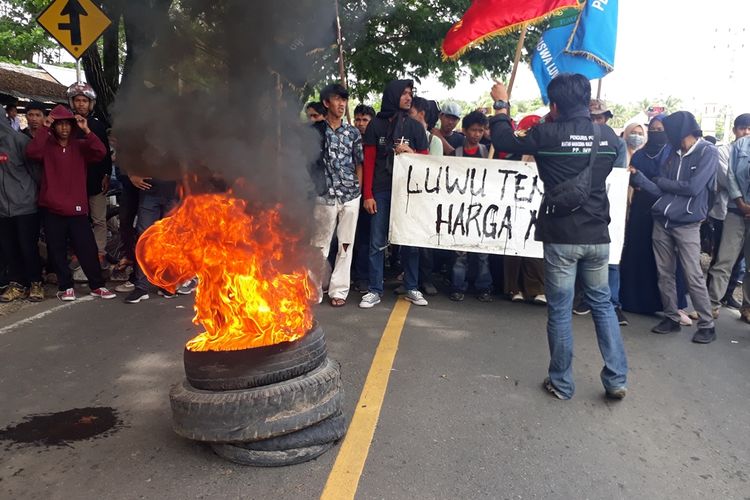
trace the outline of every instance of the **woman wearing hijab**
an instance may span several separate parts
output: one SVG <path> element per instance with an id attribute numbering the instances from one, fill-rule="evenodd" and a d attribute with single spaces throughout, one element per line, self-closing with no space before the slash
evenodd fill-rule
<path id="1" fill-rule="evenodd" d="M 653 220 L 651 210 L 656 198 L 644 190 L 636 188 L 633 194 L 625 234 L 625 241 L 621 262 L 621 276 L 620 299 L 623 310 L 640 314 L 652 314 L 663 309 L 658 286 L 658 279 L 655 259 L 652 246 Z M 639 149 L 635 148 L 631 153 L 631 142 L 634 146 L 639 141 L 635 139 L 628 140 L 631 134 L 637 134 L 638 123 L 626 128 L 624 135 L 630 156 L 630 164 L 651 180 L 658 175 L 661 163 L 671 151 L 663 124 L 666 115 L 660 114 L 653 117 L 648 126 L 646 144 Z M 693 323 L 685 313 L 687 289 L 679 263 L 676 271 L 678 303 L 682 325 L 689 326 Z"/>
<path id="2" fill-rule="evenodd" d="M 627 153 L 628 165 L 636 151 L 642 148 L 646 142 L 647 128 L 638 123 L 632 123 L 625 128 L 623 135 L 627 148 Z"/>

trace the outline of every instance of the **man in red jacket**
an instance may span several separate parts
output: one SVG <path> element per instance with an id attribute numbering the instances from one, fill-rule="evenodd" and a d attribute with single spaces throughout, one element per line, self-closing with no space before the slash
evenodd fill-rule
<path id="1" fill-rule="evenodd" d="M 42 128 L 27 146 L 26 153 L 29 159 L 41 162 L 43 170 L 39 200 L 39 205 L 42 210 L 49 259 L 53 260 L 54 266 L 58 273 L 59 298 L 64 301 L 71 301 L 76 299 L 67 258 L 67 247 L 69 240 L 89 281 L 91 295 L 106 299 L 113 299 L 116 295 L 105 288 L 99 265 L 97 247 L 88 218 L 88 196 L 86 186 L 87 165 L 102 160 L 106 154 L 106 147 L 89 129 L 86 119 L 73 113 L 61 104 L 51 111 Z M 84 137 L 76 139 L 72 133 L 77 125 Z"/>

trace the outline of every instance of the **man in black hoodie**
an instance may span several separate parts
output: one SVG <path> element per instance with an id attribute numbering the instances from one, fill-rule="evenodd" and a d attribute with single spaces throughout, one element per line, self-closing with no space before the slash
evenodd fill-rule
<path id="1" fill-rule="evenodd" d="M 383 291 L 384 253 L 387 244 L 391 198 L 393 167 L 395 155 L 405 153 L 416 153 L 427 154 L 429 147 L 424 128 L 420 123 L 407 115 L 411 107 L 413 94 L 413 80 L 394 80 L 387 85 L 383 95 L 381 110 L 368 126 L 363 140 L 364 148 L 363 208 L 372 216 L 370 238 L 369 267 L 369 292 L 362 297 L 360 308 L 371 308 L 380 302 Z M 404 285 L 407 291 L 405 298 L 416 305 L 424 306 L 428 304 L 418 289 L 419 259 L 419 250 L 413 247 L 402 247 L 402 262 L 404 269 Z"/>

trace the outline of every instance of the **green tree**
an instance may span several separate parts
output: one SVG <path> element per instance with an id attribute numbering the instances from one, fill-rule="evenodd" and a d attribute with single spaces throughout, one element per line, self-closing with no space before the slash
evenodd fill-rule
<path id="1" fill-rule="evenodd" d="M 469 51 L 457 61 L 443 61 L 440 49 L 444 36 L 470 5 L 471 0 L 385 0 L 378 2 L 362 0 L 339 0 L 346 68 L 354 96 L 361 99 L 372 93 L 380 93 L 387 82 L 396 77 L 411 77 L 419 84 L 427 75 L 435 76 L 448 87 L 454 86 L 462 75 L 469 75 L 472 79 L 482 76 L 508 76 L 519 34 L 492 39 Z M 84 55 L 82 61 L 88 79 L 101 96 L 101 109 L 105 114 L 119 87 L 120 75 L 125 84 L 136 61 L 147 52 L 158 47 L 157 32 L 185 40 L 183 53 L 175 55 L 174 61 L 185 61 L 186 52 L 198 59 L 196 64 L 177 64 L 167 69 L 193 86 L 210 86 L 217 81 L 212 75 L 232 70 L 233 65 L 224 60 L 222 46 L 228 42 L 220 24 L 227 9 L 231 9 L 237 0 L 100 0 L 96 2 L 114 22 L 101 41 Z M 45 53 L 56 46 L 34 22 L 34 18 L 50 0 L 0 0 L 10 13 L 0 24 L 0 56 L 29 62 L 35 53 Z M 287 82 L 303 101 L 325 83 L 339 79 L 335 26 L 331 24 L 329 39 L 303 48 L 313 63 L 305 81 Z M 287 43 L 293 53 L 299 36 L 304 39 L 305 25 L 293 25 L 268 43 Z M 538 39 L 540 29 L 530 28 L 525 44 L 528 54 Z M 334 0 L 315 3 L 317 9 L 334 11 Z M 248 48 L 248 57 L 243 63 L 252 64 L 254 48 Z"/>
<path id="2" fill-rule="evenodd" d="M 669 95 L 666 99 L 663 100 L 667 113 L 673 113 L 680 110 L 682 103 L 682 99 L 674 96 Z"/>
<path id="3" fill-rule="evenodd" d="M 169 9 L 174 0 L 101 0 L 93 2 L 105 12 L 112 22 L 99 41 L 87 50 L 82 59 L 82 64 L 86 74 L 86 79 L 94 88 L 98 95 L 97 106 L 101 114 L 109 119 L 109 108 L 113 102 L 121 82 L 125 83 L 137 59 L 152 47 L 157 40 L 157 33 L 167 25 Z"/>
<path id="4" fill-rule="evenodd" d="M 514 117 L 517 114 L 525 114 L 530 113 L 538 109 L 544 105 L 541 98 L 533 98 L 535 99 L 512 102 L 513 106 L 511 113 Z"/>
<path id="5" fill-rule="evenodd" d="M 0 4 L 0 60 L 20 64 L 28 64 L 32 62 L 34 54 L 41 54 L 44 60 L 51 61 L 53 54 L 53 49 L 58 46 L 35 21 L 35 15 L 42 11 L 48 2 L 47 0 L 2 0 Z"/>
<path id="6" fill-rule="evenodd" d="M 492 39 L 469 51 L 457 61 L 443 61 L 441 51 L 442 41 L 453 24 L 459 20 L 470 4 L 471 0 L 386 0 L 378 2 L 369 2 L 362 0 L 343 0 L 340 4 L 347 72 L 351 75 L 351 85 L 355 96 L 362 98 L 371 92 L 380 92 L 387 82 L 396 77 L 411 77 L 418 83 L 428 75 L 435 76 L 448 87 L 454 87 L 462 74 L 467 74 L 473 79 L 483 76 L 506 76 L 510 71 L 519 35 L 515 34 Z M 529 54 L 538 39 L 539 31 L 535 28 L 530 28 L 525 44 Z M 329 64 L 329 78 L 338 78 L 333 66 Z M 337 58 L 332 53 L 331 61 Z"/>

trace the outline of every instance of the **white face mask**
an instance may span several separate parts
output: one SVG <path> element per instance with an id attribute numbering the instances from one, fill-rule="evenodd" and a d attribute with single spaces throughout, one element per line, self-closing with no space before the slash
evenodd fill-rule
<path id="1" fill-rule="evenodd" d="M 645 142 L 645 137 L 641 135 L 637 134 L 629 134 L 626 138 L 626 144 L 630 147 L 635 149 L 641 147 Z"/>

